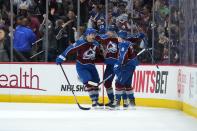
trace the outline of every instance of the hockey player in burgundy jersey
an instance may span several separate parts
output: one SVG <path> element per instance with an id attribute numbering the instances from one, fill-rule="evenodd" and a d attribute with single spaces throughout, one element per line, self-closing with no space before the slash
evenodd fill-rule
<path id="1" fill-rule="evenodd" d="M 103 106 L 102 104 L 98 103 L 99 93 L 98 86 L 95 85 L 95 82 L 97 85 L 100 81 L 99 76 L 97 70 L 95 66 L 95 62 L 96 56 L 100 52 L 99 47 L 99 43 L 96 41 L 95 40 L 96 30 L 92 28 L 87 28 L 84 34 L 84 37 L 78 40 L 73 44 L 68 47 L 62 54 L 57 57 L 56 62 L 57 64 L 61 64 L 62 62 L 66 60 L 66 56 L 70 54 L 71 53 L 77 53 L 76 68 L 78 74 L 81 80 L 85 86 L 87 91 L 89 92 L 89 95 L 92 101 L 92 107 L 98 108 L 97 107 Z"/>
<path id="2" fill-rule="evenodd" d="M 106 68 L 104 72 L 104 79 L 105 79 L 111 75 L 113 75 L 104 83 L 104 87 L 105 86 L 109 101 L 105 106 L 110 107 L 111 107 L 114 101 L 114 92 L 112 86 L 112 82 L 114 78 L 115 75 L 113 69 L 114 65 L 117 61 L 118 47 L 118 40 L 116 36 L 117 36 L 115 31 L 115 27 L 113 26 L 109 26 L 106 34 L 102 35 L 99 36 L 99 42 L 102 44 L 104 51 L 103 50 L 105 58 L 104 63 L 106 64 Z"/>
<path id="3" fill-rule="evenodd" d="M 136 58 L 133 47 L 133 43 L 130 42 L 126 40 L 127 38 L 127 32 L 125 31 L 119 31 L 118 34 L 118 39 L 119 43 L 118 46 L 119 50 L 118 55 L 118 59 L 115 65 L 114 66 L 114 70 L 115 74 L 117 77 L 115 85 L 117 87 L 115 88 L 116 92 L 115 97 L 116 99 L 113 105 L 116 105 L 118 108 L 120 104 L 120 100 L 123 93 L 125 91 L 130 102 L 131 107 L 132 106 L 135 106 L 135 98 L 133 93 L 132 82 L 132 78 L 135 68 L 138 64 L 138 60 Z"/>

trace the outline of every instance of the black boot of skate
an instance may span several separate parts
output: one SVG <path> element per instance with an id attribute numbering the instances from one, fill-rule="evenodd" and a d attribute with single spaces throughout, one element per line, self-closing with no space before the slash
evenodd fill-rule
<path id="1" fill-rule="evenodd" d="M 135 98 L 131 99 L 129 101 L 131 108 L 134 108 L 135 110 L 136 103 L 135 102 Z"/>
<path id="2" fill-rule="evenodd" d="M 105 105 L 106 109 L 115 109 L 114 100 L 112 101 L 110 101 L 106 104 Z"/>
<path id="3" fill-rule="evenodd" d="M 103 104 L 98 102 L 99 101 L 93 101 L 92 103 L 92 107 L 95 109 L 103 109 L 104 104 L 103 106 Z"/>
<path id="4" fill-rule="evenodd" d="M 109 102 L 105 104 L 106 107 L 114 103 L 113 102 L 113 101 L 110 100 Z"/>
<path id="5" fill-rule="evenodd" d="M 125 99 L 123 101 L 123 108 L 124 110 L 128 109 L 129 106 L 128 101 L 129 100 Z"/>
<path id="6" fill-rule="evenodd" d="M 114 100 L 114 103 L 112 105 L 113 108 L 119 110 L 120 108 L 120 100 Z"/>
<path id="7" fill-rule="evenodd" d="M 105 104 L 105 107 L 108 107 L 113 104 L 114 100 L 109 100 L 109 102 Z"/>

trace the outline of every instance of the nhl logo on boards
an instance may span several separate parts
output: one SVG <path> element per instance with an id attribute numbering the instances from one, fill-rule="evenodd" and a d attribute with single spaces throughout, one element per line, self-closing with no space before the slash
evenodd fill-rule
<path id="1" fill-rule="evenodd" d="M 61 91 L 71 91 L 80 92 L 84 92 L 85 90 L 85 89 L 84 85 L 63 85 L 62 83 L 61 87 Z"/>

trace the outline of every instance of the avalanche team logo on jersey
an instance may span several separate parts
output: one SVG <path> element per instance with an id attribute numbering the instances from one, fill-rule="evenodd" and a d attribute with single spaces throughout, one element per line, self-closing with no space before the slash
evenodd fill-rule
<path id="1" fill-rule="evenodd" d="M 107 46 L 107 52 L 110 53 L 116 53 L 117 51 L 117 45 L 114 43 L 110 41 L 108 45 Z"/>
<path id="2" fill-rule="evenodd" d="M 95 50 L 91 48 L 88 49 L 88 50 L 84 52 L 83 57 L 83 59 L 89 60 L 87 59 L 94 60 L 95 58 L 95 54 L 96 56 Z"/>

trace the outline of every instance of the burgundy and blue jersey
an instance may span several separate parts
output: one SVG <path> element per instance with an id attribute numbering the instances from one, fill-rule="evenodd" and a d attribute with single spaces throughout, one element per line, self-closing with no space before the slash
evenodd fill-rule
<path id="1" fill-rule="evenodd" d="M 105 35 L 101 35 L 98 37 L 97 38 L 100 43 L 100 45 L 101 43 L 103 47 L 105 52 L 105 63 L 108 64 L 115 64 L 113 63 L 117 62 L 118 48 L 118 39 L 116 38 L 110 38 L 108 35 L 104 34 Z"/>
<path id="2" fill-rule="evenodd" d="M 119 65 L 123 65 L 130 64 L 128 65 L 132 64 L 130 65 L 136 65 L 136 64 L 132 62 L 135 62 L 136 59 L 133 58 L 136 58 L 136 55 L 134 51 L 133 45 L 134 44 L 128 41 L 122 41 L 124 42 L 120 42 L 118 45 L 119 49 L 118 58 L 118 63 Z"/>
<path id="3" fill-rule="evenodd" d="M 65 57 L 69 54 L 72 53 L 76 53 L 77 51 L 77 61 L 81 63 L 82 64 L 93 64 L 95 63 L 96 55 L 100 52 L 99 49 L 99 43 L 96 41 L 92 42 L 88 42 L 83 38 L 82 38 L 78 40 L 73 44 L 71 45 L 61 54 L 64 58 Z"/>

